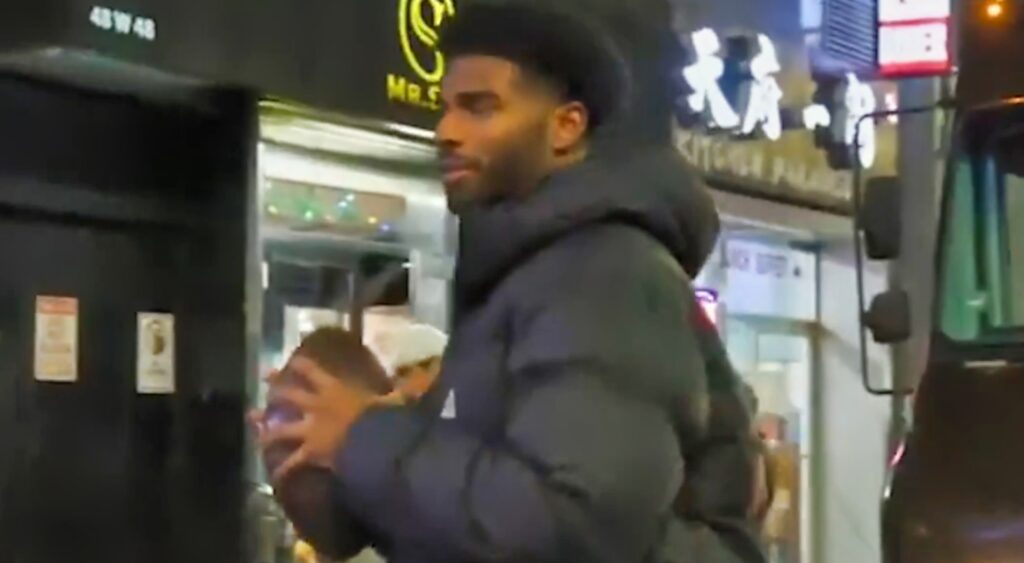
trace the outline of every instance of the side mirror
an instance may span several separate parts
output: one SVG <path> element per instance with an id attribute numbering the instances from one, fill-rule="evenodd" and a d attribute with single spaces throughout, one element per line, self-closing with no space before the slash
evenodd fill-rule
<path id="1" fill-rule="evenodd" d="M 875 341 L 880 344 L 887 345 L 899 343 L 909 339 L 911 332 L 910 302 L 907 292 L 901 289 L 890 289 L 875 296 L 869 308 L 863 315 L 864 324 L 870 331 Z"/>
<path id="2" fill-rule="evenodd" d="M 873 260 L 889 260 L 899 257 L 901 250 L 901 185 L 897 177 L 877 177 L 867 181 L 857 219 L 864 236 L 866 255 Z"/>

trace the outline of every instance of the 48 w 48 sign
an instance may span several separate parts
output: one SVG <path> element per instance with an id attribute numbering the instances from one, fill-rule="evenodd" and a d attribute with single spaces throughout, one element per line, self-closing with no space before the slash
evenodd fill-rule
<path id="1" fill-rule="evenodd" d="M 155 41 L 157 37 L 157 27 L 154 19 L 103 6 L 93 6 L 90 12 L 89 21 L 95 27 L 101 30 L 111 32 L 119 35 L 132 36 L 145 41 Z"/>

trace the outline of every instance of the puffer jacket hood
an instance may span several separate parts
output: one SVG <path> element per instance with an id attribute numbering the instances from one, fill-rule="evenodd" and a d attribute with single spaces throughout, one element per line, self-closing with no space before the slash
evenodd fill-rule
<path id="1" fill-rule="evenodd" d="M 651 147 L 622 156 L 594 158 L 552 176 L 537 191 L 526 198 L 501 202 L 491 206 L 470 211 L 462 216 L 460 228 L 460 258 L 456 278 L 457 292 L 464 298 L 471 299 L 486 292 L 511 269 L 532 253 L 573 230 L 597 223 L 616 222 L 633 225 L 664 244 L 690 277 L 695 277 L 713 248 L 719 229 L 718 215 L 709 193 L 699 178 L 677 152 L 668 147 Z"/>

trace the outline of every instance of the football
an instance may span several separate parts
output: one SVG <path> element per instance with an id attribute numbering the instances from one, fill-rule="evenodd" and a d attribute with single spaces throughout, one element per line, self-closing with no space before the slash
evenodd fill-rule
<path id="1" fill-rule="evenodd" d="M 318 467 L 300 467 L 292 472 L 275 486 L 274 495 L 300 536 L 324 555 L 336 558 L 351 556 L 348 552 L 352 538 L 338 537 L 338 531 L 349 529 L 350 523 L 338 521 L 349 516 L 335 504 L 338 489 L 334 476 L 329 470 Z M 376 394 L 385 395 L 392 391 L 392 384 L 385 371 L 373 353 L 351 333 L 341 328 L 330 327 L 319 329 L 307 336 L 293 354 L 313 360 L 332 376 L 347 380 Z M 286 365 L 279 380 L 270 391 L 264 420 L 268 428 L 300 420 L 301 414 L 296 408 L 275 398 L 275 389 L 282 386 L 303 385 L 301 378 L 288 370 Z M 263 461 L 270 476 L 295 450 L 296 444 L 279 444 L 263 450 Z M 362 546 L 351 546 L 356 550 Z"/>

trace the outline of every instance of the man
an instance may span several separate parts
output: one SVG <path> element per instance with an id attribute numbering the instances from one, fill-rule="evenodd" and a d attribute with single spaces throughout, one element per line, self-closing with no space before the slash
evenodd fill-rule
<path id="1" fill-rule="evenodd" d="M 765 436 L 757 429 L 755 420 L 751 426 L 751 439 L 755 453 L 754 460 L 754 473 L 753 496 L 749 511 L 750 518 L 758 530 L 762 528 L 774 498 L 774 476 L 771 463 L 771 453 L 765 442 Z M 745 399 L 748 411 L 756 418 L 760 411 L 759 400 L 755 391 L 751 385 L 744 383 L 741 390 Z"/>
<path id="2" fill-rule="evenodd" d="M 707 434 L 710 381 L 693 320 L 696 306 L 690 283 L 713 245 L 718 221 L 709 198 L 669 146 L 649 148 L 624 156 L 590 154 L 604 124 L 615 119 L 627 87 L 618 54 L 590 26 L 546 8 L 464 7 L 441 41 L 449 67 L 441 88 L 445 109 L 436 132 L 449 206 L 460 218 L 460 251 L 456 274 L 454 327 L 439 382 L 418 408 L 390 406 L 337 382 L 316 365 L 298 358 L 289 368 L 304 373 L 313 391 L 279 387 L 277 392 L 307 413 L 303 422 L 263 435 L 263 442 L 295 441 L 301 446 L 277 477 L 304 463 L 333 468 L 344 491 L 344 506 L 365 525 L 374 544 L 394 562 L 546 561 L 582 562 L 713 561 L 691 553 L 663 554 L 683 479 L 684 458 Z"/>

